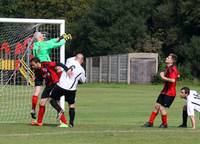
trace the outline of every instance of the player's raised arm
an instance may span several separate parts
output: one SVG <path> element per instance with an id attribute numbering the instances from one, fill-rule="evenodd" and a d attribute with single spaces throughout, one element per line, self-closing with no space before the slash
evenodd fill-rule
<path id="1" fill-rule="evenodd" d="M 55 48 L 57 48 L 65 44 L 65 42 L 72 39 L 72 38 L 71 34 L 65 34 L 67 33 L 64 34 L 58 38 L 50 39 L 52 40 L 47 41 L 48 46 L 46 46 L 50 49 Z"/>
<path id="2" fill-rule="evenodd" d="M 61 67 L 66 71 L 67 71 L 71 68 L 69 68 L 65 65 L 61 63 L 56 63 L 56 66 L 60 66 Z"/>

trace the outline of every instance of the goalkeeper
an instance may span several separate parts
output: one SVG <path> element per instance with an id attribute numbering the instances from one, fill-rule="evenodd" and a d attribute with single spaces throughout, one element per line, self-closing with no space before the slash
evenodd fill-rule
<path id="1" fill-rule="evenodd" d="M 42 33 L 40 32 L 35 32 L 34 37 L 36 40 L 33 47 L 33 53 L 34 57 L 36 57 L 42 62 L 49 62 L 51 61 L 50 56 L 51 50 L 55 48 L 59 48 L 60 46 L 64 45 L 67 40 L 71 40 L 72 38 L 70 34 L 64 34 L 61 36 L 60 37 L 51 39 L 47 41 L 44 40 L 44 37 Z M 34 78 L 35 83 L 35 87 L 34 92 L 32 98 L 32 106 L 31 115 L 32 119 L 36 120 L 36 107 L 38 99 L 38 97 L 40 93 L 42 87 L 41 87 L 43 82 L 43 78 L 39 73 L 37 70 L 33 73 L 35 73 L 35 80 Z"/>
<path id="2" fill-rule="evenodd" d="M 50 57 L 51 49 L 58 48 L 63 45 L 65 44 L 66 40 L 68 40 L 72 39 L 71 35 L 69 34 L 64 34 L 61 36 L 60 37 L 51 39 L 47 41 L 44 41 L 44 37 L 42 33 L 38 32 L 37 32 L 34 34 L 34 38 L 37 40 L 34 44 L 33 51 L 33 55 L 38 58 L 39 58 L 41 62 L 49 62 L 51 61 Z"/>

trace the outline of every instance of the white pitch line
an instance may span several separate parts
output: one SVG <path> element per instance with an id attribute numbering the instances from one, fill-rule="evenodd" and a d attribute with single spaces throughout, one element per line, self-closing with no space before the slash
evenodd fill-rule
<path id="1" fill-rule="evenodd" d="M 26 137 L 30 136 L 34 136 L 47 135 L 55 135 L 70 134 L 90 134 L 105 133 L 127 133 L 131 132 L 129 133 L 135 132 L 131 130 L 132 131 L 118 131 L 110 130 L 106 130 L 104 131 L 74 131 L 58 132 L 54 132 L 38 133 L 24 133 L 18 134 L 20 133 L 16 134 L 15 133 L 13 134 L 0 134 L 0 137 L 12 137 L 17 136 L 15 137 L 19 137 L 23 136 L 21 137 L 28 136 Z"/>
<path id="2" fill-rule="evenodd" d="M 23 133 L 19 134 L 21 133 L 5 134 L 0 134 L 0 137 L 27 137 L 31 136 L 52 135 L 56 135 L 73 134 L 97 134 L 114 133 L 144 133 L 144 131 L 138 130 L 105 130 L 103 131 L 72 131 L 58 132 L 54 132 L 38 133 Z M 162 130 L 153 130 L 149 131 L 152 133 L 153 132 L 178 132 L 175 130 L 164 130 L 160 129 Z M 191 132 L 194 133 L 199 132 L 198 130 L 194 130 L 188 129 L 187 133 Z M 185 133 L 185 131 L 177 131 L 180 133 Z"/>

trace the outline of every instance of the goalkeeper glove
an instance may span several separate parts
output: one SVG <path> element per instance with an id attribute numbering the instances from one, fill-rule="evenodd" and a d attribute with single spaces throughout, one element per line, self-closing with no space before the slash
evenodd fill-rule
<path id="1" fill-rule="evenodd" d="M 68 34 L 64 33 L 63 35 L 58 38 L 60 39 L 71 40 L 72 38 L 71 34 Z"/>

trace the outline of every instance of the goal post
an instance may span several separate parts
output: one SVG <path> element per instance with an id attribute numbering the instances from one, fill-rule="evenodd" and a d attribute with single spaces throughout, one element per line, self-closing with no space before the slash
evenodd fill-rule
<path id="1" fill-rule="evenodd" d="M 65 20 L 49 19 L 29 19 L 13 18 L 0 18 L 0 23 L 26 23 L 35 24 L 33 23 L 38 24 L 59 24 L 60 26 L 60 34 L 66 33 L 65 32 Z M 65 62 L 65 46 L 61 46 L 60 51 L 60 62 L 63 63 Z"/>
<path id="2" fill-rule="evenodd" d="M 65 20 L 51 19 L 34 19 L 12 18 L 0 18 L 0 123 L 22 122 L 26 122 L 30 121 L 31 99 L 33 92 L 33 86 L 34 84 L 31 78 L 33 74 L 29 67 L 29 61 L 32 54 L 31 50 L 33 49 L 33 35 L 35 31 L 40 31 L 44 34 L 47 39 L 55 38 L 66 32 L 65 31 Z M 64 45 L 59 48 L 52 50 L 51 59 L 58 62 L 65 63 L 65 47 Z M 55 112 L 51 112 L 53 108 L 48 107 L 45 116 L 45 122 L 51 122 L 56 120 Z M 61 99 L 61 106 L 64 110 L 64 96 Z"/>

